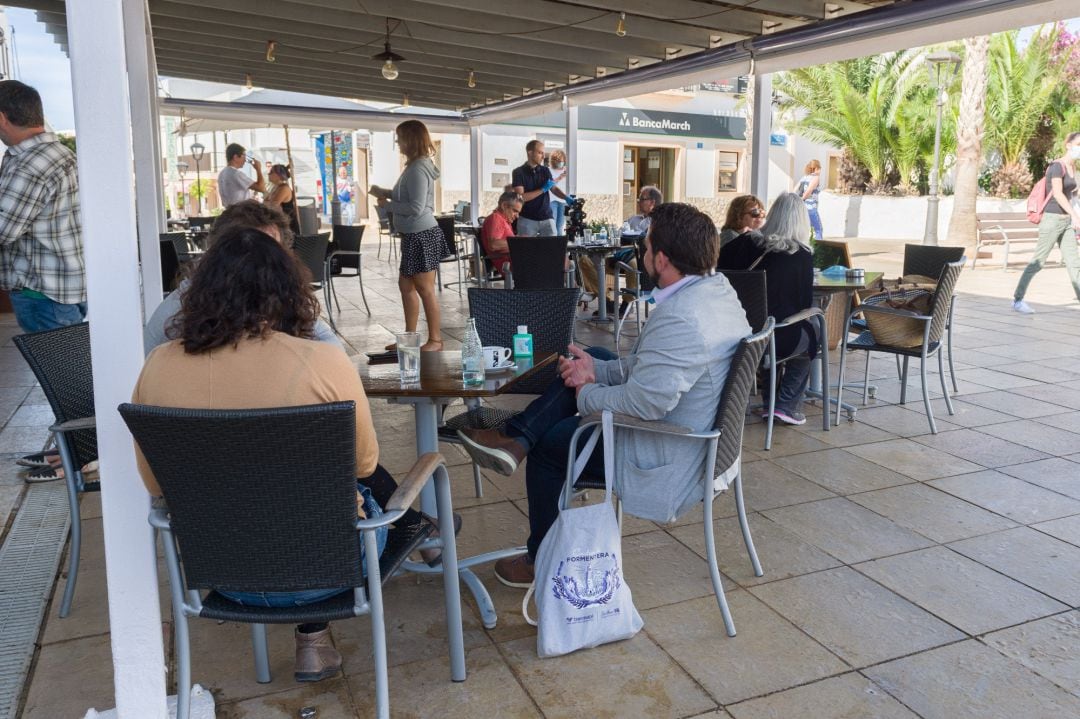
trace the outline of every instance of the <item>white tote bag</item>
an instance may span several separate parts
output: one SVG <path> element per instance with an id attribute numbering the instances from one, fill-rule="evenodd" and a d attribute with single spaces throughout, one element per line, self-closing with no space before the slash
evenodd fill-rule
<path id="1" fill-rule="evenodd" d="M 622 571 L 621 538 L 617 519 L 611 500 L 614 470 L 614 434 L 612 414 L 605 410 L 602 421 L 602 432 L 594 430 L 571 470 L 572 483 L 579 476 L 601 436 L 604 440 L 605 486 L 604 500 L 600 503 L 568 508 L 570 492 L 564 489 L 559 515 L 541 543 L 535 561 L 535 581 L 523 603 L 523 613 L 528 622 L 538 626 L 537 652 L 540 657 L 552 657 L 634 636 L 644 624 L 634 605 Z M 527 606 L 534 589 L 539 617 L 537 623 L 528 616 Z"/>

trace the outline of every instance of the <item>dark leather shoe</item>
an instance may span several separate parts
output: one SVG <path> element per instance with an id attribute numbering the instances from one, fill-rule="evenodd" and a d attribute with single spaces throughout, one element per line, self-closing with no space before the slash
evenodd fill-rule
<path id="1" fill-rule="evenodd" d="M 506 476 L 512 475 L 527 455 L 525 448 L 518 442 L 497 430 L 489 429 L 474 429 L 468 428 L 457 431 L 466 450 L 474 461 L 482 467 L 493 470 Z"/>

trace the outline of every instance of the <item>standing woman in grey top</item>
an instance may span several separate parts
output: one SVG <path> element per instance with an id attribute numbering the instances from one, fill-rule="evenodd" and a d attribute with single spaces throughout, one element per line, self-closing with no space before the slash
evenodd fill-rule
<path id="1" fill-rule="evenodd" d="M 408 120 L 398 125 L 395 132 L 399 150 L 406 159 L 406 167 L 390 192 L 372 188 L 380 207 L 385 207 L 391 213 L 394 230 L 401 234 L 401 258 L 399 270 L 399 284 L 405 315 L 405 331 L 416 331 L 420 307 L 422 303 L 428 327 L 428 341 L 420 348 L 425 351 L 440 351 L 443 346 L 441 332 L 440 313 L 435 284 L 436 269 L 440 260 L 446 253 L 446 240 L 434 217 L 434 190 L 439 171 L 432 161 L 435 149 L 426 126 L 418 120 Z"/>

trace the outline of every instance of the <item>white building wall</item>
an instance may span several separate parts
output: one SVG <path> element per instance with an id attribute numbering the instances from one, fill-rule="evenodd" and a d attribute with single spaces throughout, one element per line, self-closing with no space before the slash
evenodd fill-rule
<path id="1" fill-rule="evenodd" d="M 399 173 L 399 154 L 394 143 L 394 136 L 392 132 L 371 132 L 372 171 L 370 180 L 372 184 L 386 188 L 390 188 L 395 183 Z"/>
<path id="2" fill-rule="evenodd" d="M 470 160 L 469 145 L 469 137 L 465 135 L 447 135 L 439 136 L 441 147 L 440 179 L 443 191 L 469 192 L 469 164 Z"/>
<path id="3" fill-rule="evenodd" d="M 717 164 L 717 154 L 714 146 L 710 144 L 700 149 L 694 147 L 686 149 L 686 169 L 685 192 L 686 197 L 711 197 L 714 193 L 714 189 L 716 185 L 718 169 Z"/>
<path id="4" fill-rule="evenodd" d="M 621 158 L 619 154 L 619 138 L 609 133 L 591 132 L 582 132 L 578 142 L 579 157 L 577 162 L 578 190 L 579 194 L 616 195 L 621 192 Z"/>

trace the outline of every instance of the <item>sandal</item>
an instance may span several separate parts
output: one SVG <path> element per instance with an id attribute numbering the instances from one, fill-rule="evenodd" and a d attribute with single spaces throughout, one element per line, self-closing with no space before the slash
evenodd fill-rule
<path id="1" fill-rule="evenodd" d="M 27 483 L 41 483 L 63 479 L 65 474 L 62 466 L 48 466 L 35 469 L 25 474 L 24 478 Z"/>
<path id="2" fill-rule="evenodd" d="M 59 449 L 52 449 L 24 456 L 16 460 L 16 464 L 21 466 L 33 468 L 51 467 L 50 458 L 59 458 Z"/>
<path id="3" fill-rule="evenodd" d="M 421 558 L 429 567 L 437 567 L 441 564 L 442 560 L 441 554 L 442 550 L 438 547 L 419 550 Z M 430 538 L 435 538 L 439 537 L 438 524 L 437 518 L 422 513 L 423 518 L 435 527 L 434 531 L 430 534 Z M 454 512 L 453 517 L 454 532 L 455 537 L 459 534 L 462 524 L 462 516 Z"/>

